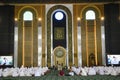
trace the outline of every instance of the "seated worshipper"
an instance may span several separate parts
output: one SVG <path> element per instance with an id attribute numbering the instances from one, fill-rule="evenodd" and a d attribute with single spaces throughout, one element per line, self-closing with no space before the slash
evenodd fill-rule
<path id="1" fill-rule="evenodd" d="M 40 70 L 36 70 L 34 76 L 41 76 L 40 72 L 38 71 Z"/>
<path id="2" fill-rule="evenodd" d="M 58 75 L 60 76 L 64 76 L 64 71 L 62 70 L 60 70 Z"/>
<path id="3" fill-rule="evenodd" d="M 19 76 L 25 76 L 25 72 L 24 74 L 25 70 L 25 69 L 23 65 L 22 65 L 20 69 L 19 70 Z"/>
<path id="4" fill-rule="evenodd" d="M 74 71 L 76 75 L 80 75 L 81 67 L 78 66 L 78 68 L 77 66 L 75 71 Z"/>
<path id="5" fill-rule="evenodd" d="M 2 69 L 0 69 L 0 78 L 2 75 Z"/>
<path id="6" fill-rule="evenodd" d="M 113 67 L 105 67 L 104 72 L 105 75 L 110 75 L 112 70 L 111 68 Z"/>
<path id="7" fill-rule="evenodd" d="M 25 73 L 24 71 L 25 75 L 26 76 L 32 76 L 31 72 L 29 68 L 26 68 Z"/>
<path id="8" fill-rule="evenodd" d="M 87 76 L 87 72 L 86 72 L 85 68 L 81 68 L 81 70 L 80 75 L 83 76 Z"/>
<path id="9" fill-rule="evenodd" d="M 117 76 L 118 74 L 116 70 L 115 71 L 114 67 L 110 70 L 112 70 L 111 73 L 112 76 Z"/>
<path id="10" fill-rule="evenodd" d="M 47 67 L 43 67 L 43 69 L 44 75 L 48 74 L 50 71 L 48 67 L 46 66 Z"/>
<path id="11" fill-rule="evenodd" d="M 71 70 L 68 74 L 71 76 L 74 76 L 74 72 L 72 71 Z"/>
<path id="12" fill-rule="evenodd" d="M 88 71 L 88 75 L 96 75 L 96 72 L 94 68 L 92 67 L 90 67 Z"/>
<path id="13" fill-rule="evenodd" d="M 74 76 L 74 71 L 73 73 L 71 66 L 67 75 L 66 73 L 66 76 Z"/>
<path id="14" fill-rule="evenodd" d="M 7 68 L 3 70 L 2 75 L 4 77 L 8 77 L 9 73 L 9 72 L 8 68 Z"/>
<path id="15" fill-rule="evenodd" d="M 100 68 L 98 70 L 98 74 L 101 75 L 105 75 L 105 71 L 104 66 L 102 67 L 102 66 L 97 68 Z"/>
<path id="16" fill-rule="evenodd" d="M 39 67 L 36 67 L 35 70 L 34 76 L 40 76 L 44 75 L 44 74 L 46 71 L 44 67 L 43 68 Z"/>
<path id="17" fill-rule="evenodd" d="M 14 68 L 12 73 L 12 77 L 18 77 L 19 76 L 18 69 L 16 68 Z"/>
<path id="18" fill-rule="evenodd" d="M 62 67 L 59 63 L 58 66 L 58 70 L 62 70 Z"/>

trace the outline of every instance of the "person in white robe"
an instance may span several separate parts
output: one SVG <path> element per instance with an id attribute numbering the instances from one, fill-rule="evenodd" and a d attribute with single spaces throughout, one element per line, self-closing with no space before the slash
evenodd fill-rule
<path id="1" fill-rule="evenodd" d="M 74 76 L 74 72 L 73 72 L 71 67 L 70 66 L 68 75 L 70 76 Z"/>
<path id="2" fill-rule="evenodd" d="M 2 75 L 4 77 L 8 77 L 9 74 L 8 69 L 9 68 L 7 68 L 3 70 Z"/>
<path id="3" fill-rule="evenodd" d="M 39 71 L 36 71 L 34 75 L 35 76 L 40 76 L 40 75 Z"/>
<path id="4" fill-rule="evenodd" d="M 81 68 L 81 70 L 80 75 L 83 76 L 87 76 L 87 73 L 85 69 L 83 68 Z"/>
<path id="5" fill-rule="evenodd" d="M 14 70 L 12 74 L 12 77 L 18 77 L 19 75 L 19 74 L 17 70 Z"/>
<path id="6" fill-rule="evenodd" d="M 90 67 L 88 71 L 88 75 L 96 75 L 96 72 L 94 68 L 92 67 Z"/>
<path id="7" fill-rule="evenodd" d="M 25 72 L 25 67 L 24 69 L 23 67 L 19 69 L 19 76 L 25 76 L 24 70 Z"/>
<path id="8" fill-rule="evenodd" d="M 113 68 L 112 67 L 111 75 L 113 76 L 117 76 L 118 75 L 117 71 Z"/>
<path id="9" fill-rule="evenodd" d="M 59 63 L 58 66 L 58 71 L 62 70 L 62 67 Z"/>
<path id="10" fill-rule="evenodd" d="M 73 73 L 72 71 L 68 73 L 70 76 L 74 76 L 74 71 Z"/>
<path id="11" fill-rule="evenodd" d="M 104 75 L 105 73 L 104 67 L 100 66 L 102 67 L 99 67 L 98 72 L 99 75 Z"/>
<path id="12" fill-rule="evenodd" d="M 77 67 L 75 71 L 76 76 L 77 75 L 80 75 L 80 71 L 81 71 L 80 67 Z"/>
<path id="13" fill-rule="evenodd" d="M 2 75 L 2 69 L 0 69 L 0 78 Z"/>
<path id="14" fill-rule="evenodd" d="M 110 75 L 111 71 L 110 69 L 109 71 L 109 67 L 105 67 L 104 72 L 105 75 Z"/>

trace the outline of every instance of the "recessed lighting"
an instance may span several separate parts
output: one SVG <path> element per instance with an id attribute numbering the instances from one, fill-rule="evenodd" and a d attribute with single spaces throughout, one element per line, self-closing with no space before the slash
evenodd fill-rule
<path id="1" fill-rule="evenodd" d="M 104 20 L 104 17 L 101 17 L 101 20 Z"/>
<path id="2" fill-rule="evenodd" d="M 80 21 L 80 17 L 78 17 L 77 20 Z"/>
<path id="3" fill-rule="evenodd" d="M 38 17 L 38 21 L 41 21 L 43 19 L 39 18 Z"/>
<path id="4" fill-rule="evenodd" d="M 16 21 L 19 19 L 15 18 L 15 22 Z"/>

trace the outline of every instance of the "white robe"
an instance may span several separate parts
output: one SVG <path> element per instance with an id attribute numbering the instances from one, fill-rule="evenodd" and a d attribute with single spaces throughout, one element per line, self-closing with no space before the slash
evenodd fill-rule
<path id="1" fill-rule="evenodd" d="M 117 76 L 118 75 L 116 70 L 112 69 L 111 75 L 113 76 Z"/>
<path id="2" fill-rule="evenodd" d="M 98 74 L 100 75 L 104 75 L 105 73 L 104 67 L 99 67 Z"/>
<path id="3" fill-rule="evenodd" d="M 84 68 L 81 68 L 81 74 L 80 72 L 81 76 L 87 76 L 87 73 Z"/>
<path id="4" fill-rule="evenodd" d="M 71 76 L 74 76 L 74 72 L 70 71 L 72 72 L 69 72 L 70 77 Z"/>
<path id="5" fill-rule="evenodd" d="M 94 68 L 89 68 L 88 73 L 88 75 L 96 75 L 96 72 Z"/>
<path id="6" fill-rule="evenodd" d="M 16 71 L 13 71 L 12 76 L 13 77 L 18 77 L 19 75 L 20 74 Z"/>
<path id="7" fill-rule="evenodd" d="M 34 75 L 35 76 L 40 76 L 40 75 L 39 71 L 36 71 Z"/>

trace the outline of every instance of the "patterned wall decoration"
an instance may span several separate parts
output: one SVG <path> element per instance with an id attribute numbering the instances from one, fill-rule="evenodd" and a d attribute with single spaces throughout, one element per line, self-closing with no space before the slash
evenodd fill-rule
<path id="1" fill-rule="evenodd" d="M 60 27 L 60 28 L 55 27 L 54 30 L 54 36 L 55 40 L 59 40 L 64 39 L 64 34 L 65 36 L 64 32 L 64 28 Z"/>
<path id="2" fill-rule="evenodd" d="M 69 65 L 72 65 L 72 32 L 71 34 L 72 28 L 72 15 L 69 9 L 62 5 L 57 5 L 51 8 L 50 9 L 47 14 L 47 63 L 49 67 L 51 63 L 51 44 L 52 46 L 51 41 L 51 15 L 53 11 L 57 9 L 61 9 L 65 11 L 67 13 L 68 17 L 68 51 L 69 61 Z"/>

